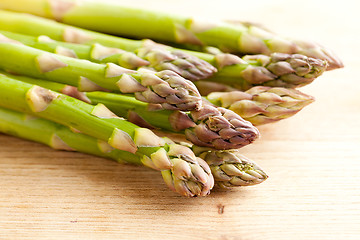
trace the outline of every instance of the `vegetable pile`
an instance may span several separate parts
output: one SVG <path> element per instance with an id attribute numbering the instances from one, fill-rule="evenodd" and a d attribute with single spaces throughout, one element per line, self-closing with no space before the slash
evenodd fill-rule
<path id="1" fill-rule="evenodd" d="M 311 83 L 325 71 L 343 67 L 341 60 L 327 48 L 315 43 L 284 38 L 256 24 L 240 22 L 208 22 L 186 17 L 121 6 L 100 1 L 42 0 L 1 0 L 0 5 L 0 66 L 0 132 L 46 144 L 54 149 L 83 152 L 123 162 L 138 164 L 160 171 L 167 186 L 181 195 L 191 197 L 208 195 L 215 185 L 226 188 L 259 184 L 268 178 L 267 174 L 254 162 L 243 156 L 238 149 L 255 141 L 261 135 L 255 126 L 275 122 L 292 116 L 314 101 L 313 97 L 303 93 L 296 89 Z M 187 142 L 177 142 L 167 137 L 159 137 L 154 131 L 182 133 Z"/>

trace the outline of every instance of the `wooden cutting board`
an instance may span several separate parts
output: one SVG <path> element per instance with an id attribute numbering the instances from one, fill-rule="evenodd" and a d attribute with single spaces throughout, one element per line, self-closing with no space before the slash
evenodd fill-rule
<path id="1" fill-rule="evenodd" d="M 229 191 L 216 189 L 207 197 L 191 199 L 181 197 L 167 189 L 159 173 L 142 167 L 118 164 L 111 161 L 83 154 L 56 151 L 42 145 L 0 134 L 0 239 L 183 239 L 259 240 L 264 239 L 360 239 L 360 107 L 359 58 L 360 28 L 357 20 L 359 7 L 355 1 L 343 1 L 335 3 L 327 1 L 264 1 L 250 2 L 225 0 L 221 1 L 177 1 L 153 0 L 151 4 L 147 1 L 134 0 L 130 4 L 169 11 L 176 13 L 259 22 L 284 35 L 299 38 L 313 39 L 335 50 L 347 66 L 343 69 L 327 72 L 313 83 L 300 90 L 316 97 L 316 101 L 293 118 L 259 128 L 262 135 L 261 139 L 242 150 L 243 154 L 254 160 L 264 168 L 270 177 L 267 181 L 257 186 L 238 188 Z"/>

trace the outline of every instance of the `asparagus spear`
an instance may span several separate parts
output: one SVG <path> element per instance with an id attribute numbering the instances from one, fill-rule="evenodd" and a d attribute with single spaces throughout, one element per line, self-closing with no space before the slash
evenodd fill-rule
<path id="1" fill-rule="evenodd" d="M 103 103 L 112 111 L 118 115 L 126 118 L 130 121 L 138 125 L 149 128 L 157 128 L 175 132 L 185 132 L 186 137 L 195 144 L 220 149 L 238 148 L 243 145 L 250 143 L 256 139 L 258 134 L 256 129 L 254 130 L 249 125 L 244 125 L 243 128 L 237 129 L 239 136 L 247 136 L 252 138 L 249 141 L 236 145 L 225 147 L 215 146 L 211 143 L 204 144 L 193 138 L 194 135 L 205 136 L 201 139 L 212 138 L 206 135 L 214 133 L 206 133 L 209 129 L 215 132 L 220 132 L 209 125 L 200 131 L 200 126 L 203 122 L 209 123 L 214 116 L 219 116 L 224 109 L 228 109 L 222 115 L 230 122 L 235 113 L 245 120 L 256 126 L 274 122 L 291 117 L 313 102 L 315 98 L 297 90 L 277 87 L 256 86 L 244 92 L 231 89 L 229 92 L 212 92 L 202 98 L 207 102 L 219 107 L 218 109 L 211 108 L 214 115 L 209 115 L 205 109 L 199 113 L 208 117 L 201 121 L 196 121 L 199 111 L 191 111 L 187 113 L 177 111 L 152 109 L 155 106 L 137 100 L 130 96 L 116 94 L 103 92 L 80 92 L 75 88 L 66 85 L 44 81 L 37 79 L 13 75 L 0 71 L 0 73 L 19 80 L 44 87 L 82 100 L 86 102 L 94 104 Z M 222 132 L 226 126 L 218 125 L 216 128 L 221 128 Z M 239 117 L 238 121 L 243 121 Z M 220 137 L 227 138 L 219 134 Z"/>
<path id="2" fill-rule="evenodd" d="M 255 185 L 263 182 L 268 178 L 267 174 L 254 162 L 242 155 L 237 149 L 227 150 L 222 150 L 214 151 L 214 149 L 194 146 L 192 148 L 196 155 L 205 160 L 209 164 L 210 168 L 215 180 L 215 182 L 219 187 L 226 188 L 234 187 L 239 186 L 246 186 Z"/>
<path id="3" fill-rule="evenodd" d="M 196 57 L 182 53 L 181 51 L 174 51 L 172 55 L 166 54 L 166 47 L 153 43 L 148 43 L 147 46 L 137 50 L 138 55 L 118 49 L 105 47 L 98 44 L 90 45 L 73 44 L 52 40 L 43 36 L 37 38 L 31 36 L 4 31 L 0 31 L 0 33 L 9 38 L 20 42 L 28 46 L 55 53 L 68 56 L 79 56 L 83 59 L 87 59 L 96 62 L 112 62 L 128 68 L 138 68 L 146 65 L 159 71 L 169 69 L 174 71 L 184 77 L 191 80 L 197 80 L 207 78 L 207 81 L 221 82 L 221 83 L 233 85 L 240 89 L 247 89 L 251 86 L 260 84 L 270 86 L 299 87 L 310 83 L 324 72 L 327 65 L 325 61 L 309 58 L 303 55 L 295 54 L 294 55 L 277 53 L 270 56 L 260 55 L 252 55 L 246 56 L 241 59 L 234 56 L 238 63 L 223 69 L 216 75 L 211 78 L 212 72 L 217 71 L 211 64 L 206 65 L 196 61 Z M 182 55 L 185 55 L 184 61 L 180 60 Z M 202 73 L 209 69 L 206 75 Z M 204 71 L 197 71 L 200 67 Z M 190 59 L 195 59 L 192 64 Z"/>
<path id="4" fill-rule="evenodd" d="M 277 35 L 251 24 L 233 24 L 222 21 L 201 20 L 196 18 L 181 16 L 177 16 L 167 13 L 155 12 L 150 10 L 125 7 L 115 3 L 110 3 L 94 1 L 82 1 L 80 5 L 76 1 L 62 0 L 19 0 L 15 2 L 10 0 L 2 0 L 0 7 L 12 10 L 26 12 L 45 17 L 55 19 L 62 22 L 76 26 L 98 31 L 106 32 L 111 34 L 129 36 L 137 38 L 149 38 L 178 43 L 215 46 L 226 52 L 234 52 L 244 54 L 268 54 L 274 52 L 291 53 L 305 53 L 312 57 L 322 59 L 328 61 L 329 65 L 328 70 L 343 67 L 341 60 L 329 50 L 318 44 L 301 41 L 300 43 Z"/>
<path id="5" fill-rule="evenodd" d="M 209 166 L 201 159 L 195 156 L 193 152 L 188 148 L 174 143 L 168 144 L 167 158 L 163 159 L 164 150 L 152 154 L 151 158 L 112 148 L 108 143 L 89 136 L 84 134 L 72 132 L 69 128 L 51 121 L 3 108 L 0 108 L 0 132 L 45 144 L 55 149 L 70 151 L 77 151 L 112 159 L 122 163 L 127 162 L 135 164 L 141 164 L 160 171 L 167 185 L 173 190 L 187 197 L 203 196 L 207 195 L 213 186 L 214 182 Z"/>
<path id="6" fill-rule="evenodd" d="M 240 186 L 246 186 L 255 185 L 261 183 L 267 179 L 268 177 L 262 168 L 254 162 L 242 155 L 238 149 L 222 150 L 216 150 L 211 148 L 205 147 L 201 147 L 177 140 L 176 143 L 189 147 L 194 151 L 195 155 L 205 160 L 209 164 L 210 168 L 215 180 L 215 184 L 222 188 L 228 188 Z M 165 138 L 166 142 L 170 143 L 174 143 L 174 141 L 168 138 Z"/>
<path id="7" fill-rule="evenodd" d="M 123 49 L 136 52 L 141 56 L 152 49 L 156 52 L 160 50 L 166 52 L 177 52 L 181 55 L 188 54 L 195 56 L 208 62 L 217 68 L 218 72 L 211 79 L 211 81 L 224 82 L 235 85 L 242 90 L 246 90 L 254 85 L 265 84 L 270 84 L 273 86 L 299 87 L 309 83 L 322 74 L 327 67 L 326 62 L 298 55 L 285 57 L 285 59 L 273 58 L 267 58 L 263 56 L 258 56 L 257 59 L 253 59 L 246 61 L 234 55 L 220 53 L 215 55 L 192 51 L 178 50 L 146 40 L 138 41 L 121 38 L 77 28 L 34 16 L 3 11 L 0 11 L 0 29 L 10 31 L 36 36 L 39 36 L 44 34 L 56 40 L 68 42 L 88 44 L 100 43 L 105 46 Z M 302 66 L 309 71 L 303 71 L 299 72 L 295 69 Z M 276 66 L 275 70 L 266 68 L 269 63 Z M 288 63 L 281 63 L 287 60 L 291 60 L 292 64 Z M 295 67 L 291 66 L 295 63 Z"/>
<path id="8" fill-rule="evenodd" d="M 224 92 L 214 92 L 209 94 L 206 99 L 217 106 L 220 106 L 231 110 L 238 114 L 246 120 L 255 125 L 259 125 L 273 122 L 290 117 L 297 113 L 306 106 L 313 102 L 314 98 L 297 90 L 277 87 L 273 88 L 264 86 L 258 86 L 250 89 L 245 92 L 240 91 Z"/>
<path id="9" fill-rule="evenodd" d="M 116 94 L 112 94 L 100 92 L 85 93 L 93 104 L 102 103 L 118 115 L 125 117 L 130 121 L 145 127 L 149 127 L 158 128 L 174 132 L 183 132 L 188 140 L 197 145 L 211 147 L 217 149 L 226 149 L 239 148 L 249 144 L 258 138 L 259 134 L 258 130 L 252 126 L 252 124 L 244 120 L 232 111 L 224 108 L 210 106 L 209 104 L 205 104 L 201 110 L 195 111 L 185 112 L 165 110 L 153 111 L 149 111 L 149 105 L 138 101 L 133 98 Z"/>
<path id="10" fill-rule="evenodd" d="M 137 99 L 142 101 L 160 104 L 165 108 L 170 107 L 185 110 L 197 109 L 201 107 L 201 100 L 200 95 L 193 83 L 181 77 L 177 74 L 169 70 L 162 71 L 157 73 L 147 72 L 138 72 L 121 67 L 112 63 L 100 64 L 59 55 L 36 49 L 17 43 L 13 40 L 0 35 L 0 55 L 7 56 L 5 60 L 0 61 L 0 68 L 22 74 L 49 80 L 56 81 L 76 86 L 82 91 L 87 91 L 104 90 L 108 89 L 125 93 L 133 93 Z"/>
<path id="11" fill-rule="evenodd" d="M 126 68 L 135 69 L 145 66 L 151 67 L 157 71 L 168 70 L 172 70 L 185 78 L 193 81 L 207 78 L 214 74 L 218 70 L 207 62 L 196 57 L 180 51 L 172 50 L 168 50 L 158 44 L 153 44 L 149 41 L 145 46 L 136 50 L 135 53 L 126 51 L 119 48 L 109 48 L 97 43 L 90 45 L 68 43 L 54 40 L 44 35 L 36 37 L 28 35 L 4 31 L 0 31 L 0 34 L 20 42 L 28 46 L 50 52 L 70 57 L 91 60 L 89 61 L 100 63 L 114 63 Z"/>
<path id="12" fill-rule="evenodd" d="M 72 96 L 87 102 L 94 104 L 104 104 L 117 115 L 124 117 L 135 124 L 150 128 L 158 128 L 176 132 L 183 132 L 188 139 L 197 145 L 216 148 L 217 149 L 224 149 L 239 148 L 253 142 L 259 135 L 258 130 L 249 123 L 230 110 L 223 108 L 214 107 L 207 104 L 200 110 L 197 111 L 183 112 L 175 110 L 162 110 L 153 105 L 139 101 L 130 96 L 103 92 L 79 92 L 76 88 L 58 83 L 48 82 L 43 80 L 20 76 L 15 76 L 8 73 L 2 73 L 8 77 L 32 84 L 36 84 L 43 87 Z"/>

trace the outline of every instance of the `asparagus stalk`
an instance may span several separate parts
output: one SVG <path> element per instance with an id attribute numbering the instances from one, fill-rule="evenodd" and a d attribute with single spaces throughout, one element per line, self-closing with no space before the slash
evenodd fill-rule
<path id="1" fill-rule="evenodd" d="M 224 149 L 239 148 L 253 142 L 259 135 L 258 130 L 249 123 L 233 112 L 224 108 L 214 107 L 206 103 L 202 109 L 197 111 L 184 112 L 176 110 L 166 110 L 160 109 L 155 105 L 145 103 L 137 100 L 130 96 L 104 92 L 79 92 L 76 88 L 58 83 L 49 82 L 38 79 L 12 75 L 8 73 L 2 73 L 7 76 L 25 82 L 32 84 L 36 84 L 43 87 L 72 96 L 92 104 L 103 104 L 117 115 L 121 116 L 138 125 L 149 128 L 158 128 L 175 132 L 183 132 L 188 139 L 195 144 L 201 146 L 212 147 L 218 149 Z"/>
<path id="2" fill-rule="evenodd" d="M 279 52 L 292 54 L 297 53 L 307 54 L 312 57 L 326 60 L 329 64 L 328 70 L 343 67 L 341 60 L 329 50 L 316 43 L 294 41 L 277 35 L 255 25 L 238 23 L 234 24 L 221 21 L 202 20 L 195 18 L 175 15 L 167 13 L 155 12 L 150 10 L 125 7 L 115 3 L 110 3 L 94 1 L 82 1 L 80 5 L 77 1 L 61 0 L 20 0 L 15 2 L 10 0 L 2 0 L 0 7 L 16 11 L 26 12 L 45 17 L 55 19 L 62 22 L 76 26 L 117 35 L 128 36 L 138 38 L 150 38 L 159 40 L 184 44 L 205 45 L 214 46 L 219 48 L 224 51 L 245 54 L 269 54 L 273 52 Z"/>
<path id="3" fill-rule="evenodd" d="M 216 112 L 212 107 L 213 115 L 209 115 L 205 110 L 199 113 L 207 116 L 204 121 L 196 121 L 199 111 L 191 111 L 187 113 L 181 112 L 174 110 L 161 110 L 153 109 L 154 105 L 138 101 L 130 96 L 116 94 L 103 92 L 79 92 L 77 89 L 70 86 L 20 76 L 16 76 L 3 72 L 1 73 L 16 79 L 33 84 L 37 84 L 43 87 L 77 98 L 86 102 L 94 104 L 103 103 L 112 111 L 117 115 L 127 118 L 129 121 L 141 126 L 149 128 L 157 128 L 173 132 L 184 132 L 187 138 L 195 144 L 202 146 L 212 147 L 218 149 L 224 149 L 237 148 L 247 145 L 256 139 L 258 134 L 256 130 L 252 130 L 250 126 L 244 125 L 242 129 L 237 129 L 239 136 L 251 136 L 250 142 L 245 142 L 240 145 L 236 145 L 225 147 L 215 146 L 211 143 L 204 144 L 193 138 L 194 135 L 205 135 L 201 139 L 212 138 L 205 133 L 210 129 L 214 132 L 220 132 L 209 125 L 204 129 L 200 130 L 201 122 L 210 123 L 213 116 L 217 116 L 225 109 L 229 110 L 222 115 L 230 122 L 235 113 L 245 120 L 256 126 L 274 122 L 291 117 L 316 100 L 311 96 L 303 93 L 297 90 L 277 87 L 256 86 L 244 92 L 232 89 L 228 92 L 212 92 L 202 98 L 206 101 L 218 107 Z M 225 131 L 223 126 L 218 125 L 216 128 L 221 128 L 221 131 Z M 239 117 L 238 121 L 242 121 Z M 220 137 L 225 137 L 220 134 Z"/>
<path id="4" fill-rule="evenodd" d="M 191 80 L 197 80 L 207 78 L 207 81 L 221 82 L 221 83 L 233 85 L 239 89 L 247 89 L 251 86 L 260 84 L 271 86 L 280 86 L 292 88 L 308 84 L 323 73 L 327 65 L 325 61 L 309 58 L 303 55 L 295 54 L 294 55 L 277 53 L 270 56 L 260 55 L 252 55 L 246 56 L 241 59 L 233 56 L 239 63 L 233 65 L 223 69 L 216 75 L 211 77 L 212 73 L 217 70 L 209 64 L 207 66 L 205 61 L 199 62 L 196 57 L 175 50 L 172 55 L 166 54 L 165 47 L 158 44 L 154 44 L 148 43 L 147 46 L 137 50 L 137 56 L 133 53 L 114 48 L 109 48 L 98 44 L 88 45 L 74 44 L 57 41 L 52 40 L 44 36 L 36 37 L 4 31 L 0 31 L 0 33 L 9 38 L 20 42 L 28 46 L 62 55 L 82 58 L 90 60 L 94 62 L 115 63 L 121 66 L 133 69 L 141 67 L 146 65 L 159 71 L 169 69 L 174 71 L 184 77 Z M 208 70 L 206 76 L 202 73 Z M 201 71 L 196 70 L 200 68 L 205 70 Z M 191 62 L 191 58 L 196 60 Z"/>
<path id="5" fill-rule="evenodd" d="M 285 57 L 285 59 L 273 58 L 267 58 L 263 56 L 258 56 L 257 59 L 250 59 L 246 61 L 234 55 L 220 53 L 215 55 L 192 51 L 179 50 L 162 45 L 157 44 L 147 40 L 136 41 L 117 37 L 77 28 L 34 16 L 3 11 L 0 11 L 0 29 L 10 31 L 36 36 L 46 35 L 56 40 L 75 43 L 80 43 L 92 45 L 95 43 L 99 43 L 105 46 L 137 52 L 141 57 L 152 51 L 161 51 L 166 53 L 176 52 L 181 55 L 185 54 L 190 54 L 208 62 L 217 68 L 219 72 L 211 77 L 211 81 L 220 82 L 225 82 L 229 84 L 234 84 L 242 90 L 246 90 L 255 85 L 262 85 L 271 84 L 271 86 L 290 87 L 299 87 L 311 82 L 317 77 L 321 75 L 327 66 L 326 62 L 298 55 Z M 270 64 L 277 68 L 266 68 Z M 303 67 L 302 71 L 296 71 L 298 67 Z"/>
<path id="6" fill-rule="evenodd" d="M 185 78 L 193 81 L 208 78 L 218 70 L 207 62 L 196 57 L 185 53 L 185 52 L 167 49 L 158 44 L 151 44 L 150 39 L 145 46 L 136 50 L 136 54 L 119 48 L 109 48 L 97 43 L 90 45 L 68 43 L 54 40 L 44 35 L 36 37 L 28 35 L 4 31 L 0 31 L 2 35 L 20 42 L 28 46 L 50 52 L 65 56 L 89 60 L 93 62 L 102 63 L 114 63 L 126 68 L 135 69 L 145 66 L 155 69 L 156 71 L 171 70 Z"/>
<path id="7" fill-rule="evenodd" d="M 181 77 L 177 74 L 169 70 L 162 71 L 157 73 L 147 72 L 138 72 L 121 67 L 112 63 L 100 64 L 59 55 L 36 49 L 17 43 L 13 40 L 0 35 L 0 55 L 7 56 L 5 60 L 0 61 L 0 68 L 25 75 L 60 82 L 78 87 L 81 91 L 110 90 L 134 94 L 137 99 L 147 102 L 160 104 L 165 108 L 176 108 L 182 110 L 186 110 L 197 109 L 201 107 L 201 100 L 200 95 L 193 83 Z"/>
<path id="8" fill-rule="evenodd" d="M 310 83 L 324 72 L 327 66 L 326 62 L 318 59 L 309 58 L 303 55 L 295 54 L 294 55 L 277 53 L 270 56 L 260 55 L 252 55 L 246 56 L 241 59 L 234 56 L 233 57 L 238 63 L 223 69 L 216 76 L 211 76 L 217 69 L 204 61 L 198 62 L 196 57 L 175 50 L 172 55 L 166 54 L 166 47 L 153 43 L 148 43 L 146 47 L 141 48 L 136 51 L 138 55 L 118 49 L 105 47 L 98 44 L 90 45 L 73 44 L 52 40 L 43 36 L 36 37 L 4 31 L 0 31 L 0 33 L 9 38 L 20 42 L 28 46 L 62 55 L 75 57 L 78 56 L 83 59 L 87 59 L 96 62 L 112 62 L 128 68 L 138 68 L 146 65 L 159 71 L 169 69 L 174 71 L 184 77 L 191 80 L 197 80 L 207 78 L 208 81 L 220 82 L 226 84 L 233 85 L 240 89 L 247 89 L 251 86 L 260 84 L 271 86 L 281 86 L 290 88 L 299 87 Z M 209 69 L 206 75 L 202 73 Z M 186 55 L 182 58 L 184 61 L 180 60 L 182 55 Z M 191 64 L 191 59 L 195 59 Z M 198 71 L 199 68 L 204 70 Z M 222 54 L 218 57 L 226 55 Z"/>
<path id="9" fill-rule="evenodd" d="M 251 122 L 254 125 L 260 125 L 277 121 L 293 116 L 306 106 L 313 102 L 314 98 L 297 90 L 277 87 L 273 88 L 264 86 L 256 86 L 244 92 L 240 91 L 224 92 L 212 92 L 205 98 L 216 106 L 220 106 L 231 110 L 238 114 L 246 120 Z"/>
<path id="10" fill-rule="evenodd" d="M 254 162 L 244 156 L 236 149 L 226 150 L 222 150 L 214 151 L 214 149 L 194 146 L 192 148 L 196 155 L 201 158 L 205 160 L 209 165 L 214 178 L 217 185 L 222 188 L 228 188 L 240 186 L 246 186 L 255 185 L 263 182 L 268 178 L 267 174 L 263 171 L 261 167 Z"/>
<path id="11" fill-rule="evenodd" d="M 81 133 L 72 132 L 69 128 L 51 121 L 3 108 L 0 108 L 0 132 L 41 143 L 45 144 L 57 150 L 75 151 L 82 152 L 102 157 L 109 158 L 122 163 L 127 162 L 134 164 L 141 164 L 160 171 L 167 185 L 173 190 L 187 197 L 203 196 L 207 195 L 213 186 L 214 182 L 209 166 L 201 159 L 195 156 L 193 152 L 188 148 L 174 143 L 168 144 L 167 158 L 161 160 L 161 151 L 153 154 L 151 158 L 113 148 L 105 142 Z"/>

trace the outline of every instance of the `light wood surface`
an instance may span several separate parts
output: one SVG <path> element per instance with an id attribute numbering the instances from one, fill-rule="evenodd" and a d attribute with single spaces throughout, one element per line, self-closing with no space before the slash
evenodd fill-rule
<path id="1" fill-rule="evenodd" d="M 158 8 L 184 14 L 200 14 L 204 17 L 211 17 L 246 20 L 259 22 L 284 35 L 292 37 L 313 39 L 335 50 L 347 66 L 343 69 L 327 72 L 313 83 L 301 90 L 316 97 L 316 101 L 293 118 L 259 128 L 262 134 L 262 139 L 243 149 L 243 154 L 254 160 L 264 168 L 270 177 L 267 181 L 257 186 L 240 188 L 229 191 L 215 189 L 209 197 L 190 199 L 181 197 L 167 189 L 158 172 L 135 166 L 117 164 L 111 161 L 83 154 L 56 151 L 42 145 L 0 134 L 0 239 L 179 239 L 259 240 L 264 239 L 360 239 L 360 87 L 358 70 L 360 65 L 358 57 L 360 39 L 358 5 L 350 1 L 298 1 L 251 1 L 247 4 L 242 1 L 178 1 L 154 0 L 152 4 L 147 1 L 134 1 L 130 4 L 137 5 L 144 4 L 150 8 Z"/>

